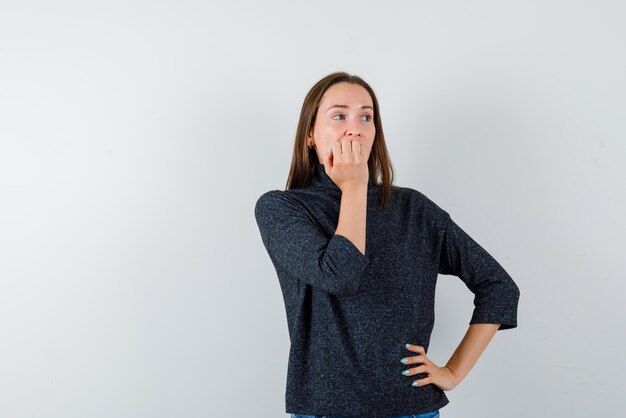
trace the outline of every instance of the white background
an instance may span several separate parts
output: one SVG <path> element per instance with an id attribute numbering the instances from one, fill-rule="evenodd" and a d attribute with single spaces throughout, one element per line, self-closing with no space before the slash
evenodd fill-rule
<path id="1" fill-rule="evenodd" d="M 307 91 L 322 77 L 338 69 L 359 75 L 372 85 L 379 99 L 387 143 L 396 173 L 395 184 L 418 189 L 441 206 L 508 271 L 521 289 L 517 329 L 499 331 L 468 376 L 451 393 L 441 418 L 625 416 L 623 397 L 625 293 L 626 175 L 622 166 L 626 153 L 626 7 L 622 1 L 461 1 L 449 2 L 297 1 L 249 2 L 153 1 L 1 1 L 0 6 L 0 417 L 283 417 L 289 339 L 283 301 L 275 271 L 263 247 L 253 213 L 255 201 L 265 190 L 285 188 L 299 111 Z M 430 359 L 443 366 L 467 330 L 474 295 L 455 276 L 439 276 Z"/>

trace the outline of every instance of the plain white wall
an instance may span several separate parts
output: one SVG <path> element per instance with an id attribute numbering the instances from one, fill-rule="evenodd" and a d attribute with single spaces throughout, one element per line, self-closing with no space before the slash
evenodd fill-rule
<path id="1" fill-rule="evenodd" d="M 442 207 L 505 267 L 521 289 L 518 329 L 499 331 L 469 375 L 451 392 L 441 417 L 560 417 L 623 416 L 624 334 L 626 176 L 621 166 L 626 156 L 626 6 L 620 1 L 335 2 L 81 1 L 36 2 L 5 0 L 0 4 L 0 411 L 1 417 L 282 417 L 289 341 L 282 294 L 253 217 L 254 203 L 263 191 L 285 188 L 299 108 L 311 85 L 327 74 L 340 69 L 363 77 L 376 91 L 398 185 L 419 189 Z M 456 276 L 440 276 L 430 358 L 443 366 L 467 330 L 474 297 Z"/>

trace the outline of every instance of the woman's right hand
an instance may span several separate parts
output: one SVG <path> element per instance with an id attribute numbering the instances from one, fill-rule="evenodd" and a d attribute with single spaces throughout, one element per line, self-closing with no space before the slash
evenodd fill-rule
<path id="1" fill-rule="evenodd" d="M 348 190 L 357 189 L 364 187 L 366 188 L 369 178 L 369 171 L 366 159 L 361 152 L 361 144 L 356 140 L 351 140 L 347 138 L 343 138 L 333 144 L 331 148 L 324 154 L 323 161 L 326 173 L 337 186 L 344 192 Z"/>

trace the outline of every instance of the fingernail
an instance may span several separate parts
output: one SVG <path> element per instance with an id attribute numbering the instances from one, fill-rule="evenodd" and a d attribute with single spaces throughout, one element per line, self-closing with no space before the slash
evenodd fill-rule
<path id="1" fill-rule="evenodd" d="M 326 152 L 330 152 L 328 151 L 332 150 L 332 146 L 329 146 L 326 151 Z"/>
<path id="2" fill-rule="evenodd" d="M 416 381 L 412 383 L 412 386 L 418 386 L 419 385 L 418 381 Z"/>
<path id="3" fill-rule="evenodd" d="M 409 374 L 409 370 L 405 370 L 401 373 L 406 376 L 407 375 Z"/>
<path id="4" fill-rule="evenodd" d="M 408 361 L 408 359 L 406 358 L 404 358 L 400 360 L 403 364 L 406 364 Z"/>
<path id="5" fill-rule="evenodd" d="M 410 348 L 411 346 L 411 344 L 405 344 L 406 349 L 407 348 Z"/>

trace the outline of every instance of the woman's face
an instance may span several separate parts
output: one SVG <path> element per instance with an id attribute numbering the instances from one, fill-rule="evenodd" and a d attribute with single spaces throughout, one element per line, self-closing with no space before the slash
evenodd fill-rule
<path id="1" fill-rule="evenodd" d="M 360 143 L 362 156 L 368 161 L 375 135 L 373 101 L 367 90 L 358 84 L 352 84 L 345 82 L 340 82 L 328 88 L 323 96 L 318 109 L 312 135 L 307 138 L 309 144 L 315 146 L 319 162 L 322 163 L 324 155 L 329 147 L 335 143 L 344 139 L 355 140 Z"/>

